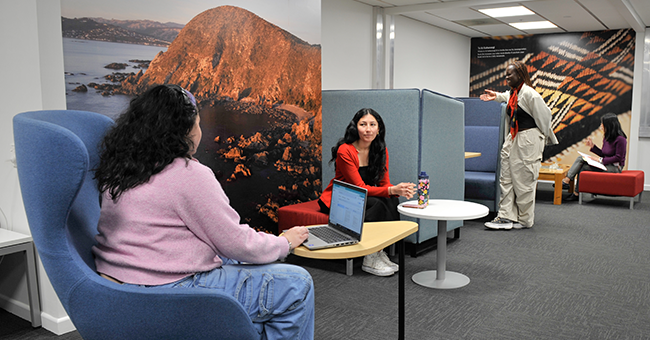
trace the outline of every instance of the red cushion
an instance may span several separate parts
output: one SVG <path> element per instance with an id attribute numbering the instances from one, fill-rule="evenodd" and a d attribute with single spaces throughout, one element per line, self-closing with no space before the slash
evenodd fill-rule
<path id="1" fill-rule="evenodd" d="M 278 209 L 278 230 L 281 232 L 294 226 L 302 226 L 318 224 L 326 224 L 328 221 L 328 215 L 320 211 L 320 207 L 317 200 L 311 201 L 285 206 Z"/>
<path id="2" fill-rule="evenodd" d="M 608 195 L 634 197 L 643 191 L 644 181 L 644 172 L 636 170 L 627 170 L 620 173 L 610 173 L 602 172 L 584 171 L 579 174 L 579 188 L 580 192 Z"/>

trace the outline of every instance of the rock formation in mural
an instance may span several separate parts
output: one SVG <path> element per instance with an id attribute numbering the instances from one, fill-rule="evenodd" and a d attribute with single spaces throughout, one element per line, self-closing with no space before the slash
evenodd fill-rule
<path id="1" fill-rule="evenodd" d="M 196 156 L 200 161 L 213 169 L 243 221 L 258 229 L 276 231 L 277 208 L 287 204 L 318 198 L 321 190 L 321 70 L 320 45 L 311 45 L 248 11 L 237 7 L 221 6 L 204 12 L 193 18 L 182 30 L 166 51 L 158 54 L 145 72 L 141 71 L 124 79 L 117 91 L 124 94 L 135 95 L 156 84 L 177 84 L 191 91 L 199 102 L 204 137 Z"/>
<path id="2" fill-rule="evenodd" d="M 321 85 L 320 46 L 311 45 L 276 26 L 241 8 L 229 6 L 221 6 L 204 12 L 196 16 L 185 26 L 166 52 L 161 52 L 151 63 L 146 73 L 139 73 L 123 82 L 122 87 L 125 94 L 137 94 L 154 84 L 172 83 L 177 84 L 191 91 L 197 98 L 204 99 L 228 98 L 238 100 L 249 98 L 260 104 L 274 104 L 280 102 L 297 105 L 308 110 L 316 110 L 320 107 Z"/>

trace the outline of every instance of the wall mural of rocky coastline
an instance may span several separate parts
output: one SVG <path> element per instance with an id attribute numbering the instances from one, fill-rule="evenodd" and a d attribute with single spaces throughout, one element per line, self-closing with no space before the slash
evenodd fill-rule
<path id="1" fill-rule="evenodd" d="M 177 84 L 191 91 L 199 102 L 203 139 L 196 156 L 202 163 L 212 168 L 242 220 L 256 229 L 271 232 L 277 232 L 277 210 L 280 206 L 315 199 L 319 196 L 322 189 L 321 179 L 321 45 L 311 45 L 279 27 L 242 8 L 231 6 L 220 6 L 200 13 L 184 26 L 165 51 L 159 52 L 151 61 L 134 59 L 126 63 L 115 62 L 108 65 L 105 82 L 81 83 L 72 91 L 86 91 L 93 87 L 104 96 L 134 96 L 157 84 Z M 101 25 L 111 25 L 105 21 Z"/>

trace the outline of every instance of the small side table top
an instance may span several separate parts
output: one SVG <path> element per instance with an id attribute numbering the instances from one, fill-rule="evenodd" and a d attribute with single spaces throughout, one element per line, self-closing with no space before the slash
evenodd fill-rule
<path id="1" fill-rule="evenodd" d="M 427 207 L 421 209 L 404 207 L 405 204 L 410 204 L 417 205 L 417 201 L 410 201 L 402 203 L 398 206 L 398 210 L 401 214 L 412 217 L 419 218 L 437 220 L 467 220 L 474 219 L 486 216 L 489 212 L 489 210 L 486 206 L 472 202 L 456 200 L 434 199 L 430 199 Z"/>
<path id="2" fill-rule="evenodd" d="M 385 222 L 365 222 L 363 228 L 361 241 L 357 244 L 346 246 L 314 250 L 310 250 L 303 246 L 296 247 L 294 250 L 295 255 L 308 258 L 321 259 L 346 259 L 364 256 L 378 251 L 404 238 L 418 230 L 418 224 L 411 221 L 387 221 Z"/>

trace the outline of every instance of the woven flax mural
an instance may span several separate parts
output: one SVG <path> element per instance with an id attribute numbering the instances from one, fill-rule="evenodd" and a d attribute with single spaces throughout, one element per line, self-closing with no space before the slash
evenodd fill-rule
<path id="1" fill-rule="evenodd" d="M 609 112 L 617 114 L 625 131 L 629 131 L 629 117 L 631 109 L 635 43 L 634 30 L 624 30 L 598 31 L 593 32 L 483 38 L 473 38 L 471 47 L 470 96 L 479 96 L 486 88 L 501 91 L 509 90 L 504 79 L 507 65 L 514 60 L 524 61 L 527 66 L 534 87 L 543 97 L 553 114 L 552 123 L 554 131 L 560 142 L 557 146 L 547 146 L 544 152 L 544 160 L 567 164 L 572 163 L 574 158 L 571 154 L 576 149 L 587 151 L 581 144 L 587 137 L 591 137 L 599 146 L 603 136 L 598 137 L 601 116 Z"/>

